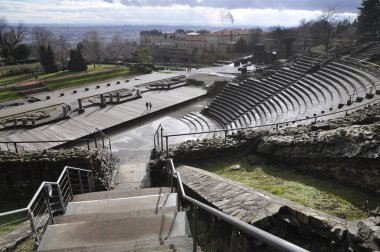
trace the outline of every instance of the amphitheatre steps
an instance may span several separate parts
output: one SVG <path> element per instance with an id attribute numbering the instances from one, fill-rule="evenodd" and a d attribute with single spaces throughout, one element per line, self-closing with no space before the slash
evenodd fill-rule
<path id="1" fill-rule="evenodd" d="M 75 196 L 74 201 L 67 205 L 65 215 L 55 218 L 55 224 L 49 225 L 37 251 L 174 251 L 192 251 L 192 241 L 186 212 L 177 212 L 177 193 L 170 193 L 170 188 L 147 188 L 144 189 L 89 193 Z"/>
<path id="2" fill-rule="evenodd" d="M 322 60 L 317 56 L 310 56 L 304 55 L 288 67 L 284 67 L 266 78 L 258 79 L 247 79 L 238 84 L 229 84 L 202 113 L 216 120 L 226 128 L 231 129 L 238 127 L 272 124 L 314 117 L 323 114 L 327 111 L 334 111 L 351 104 L 350 100 L 355 96 L 354 102 L 361 102 L 372 97 L 378 93 L 373 83 L 380 81 L 377 77 L 362 69 L 336 61 L 330 62 L 318 70 L 309 73 Z"/>
<path id="3" fill-rule="evenodd" d="M 362 48 L 362 49 L 357 52 L 352 54 L 351 57 L 361 60 L 367 61 L 370 60 L 373 55 L 379 55 L 380 53 L 380 43 L 370 43 L 372 44 L 368 44 Z"/>

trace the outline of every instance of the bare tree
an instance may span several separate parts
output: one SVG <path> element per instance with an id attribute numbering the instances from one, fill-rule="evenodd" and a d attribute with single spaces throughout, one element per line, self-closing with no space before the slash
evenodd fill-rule
<path id="1" fill-rule="evenodd" d="M 32 54 L 36 57 L 40 57 L 40 51 L 41 47 L 47 48 L 48 46 L 49 45 L 54 47 L 55 43 L 55 39 L 53 33 L 44 27 L 36 26 L 31 30 L 32 46 Z"/>
<path id="2" fill-rule="evenodd" d="M 44 27 L 37 26 L 33 28 L 31 32 L 32 36 L 33 43 L 38 49 L 42 46 L 46 47 L 53 44 L 55 39 L 54 38 L 54 34 Z"/>
<path id="3" fill-rule="evenodd" d="M 12 26 L 8 24 L 7 20 L 3 18 L 0 18 L 0 44 L 1 54 L 4 58 L 6 61 L 10 59 L 14 59 L 15 58 L 15 54 L 16 48 L 21 43 L 24 38 L 26 31 L 26 29 L 23 23 L 21 22 L 16 26 Z"/>
<path id="4" fill-rule="evenodd" d="M 102 60 L 104 52 L 104 42 L 96 31 L 90 31 L 92 32 L 87 32 L 84 39 L 82 43 L 83 47 L 83 52 L 86 59 L 88 61 L 92 62 L 95 68 L 96 64 L 96 63 L 100 64 Z"/>
<path id="5" fill-rule="evenodd" d="M 336 21 L 336 12 L 334 8 L 329 8 L 320 15 L 317 21 L 317 22 L 319 26 L 322 33 L 323 38 L 325 47 L 325 50 L 328 51 L 329 49 L 330 44 L 332 35 Z"/>
<path id="6" fill-rule="evenodd" d="M 62 71 L 63 70 L 65 69 L 68 62 L 68 60 L 70 52 L 70 46 L 67 41 L 65 37 L 62 35 L 60 35 L 55 44 L 56 52 L 56 58 L 60 65 Z"/>
<path id="7" fill-rule="evenodd" d="M 312 37 L 311 39 L 312 33 L 311 31 L 312 21 L 306 21 L 306 19 L 301 19 L 299 23 L 298 31 L 300 31 L 297 33 L 300 39 L 302 39 L 302 42 L 303 52 L 307 51 L 308 47 L 312 46 L 311 45 Z"/>
<path id="8" fill-rule="evenodd" d="M 110 43 L 107 45 L 106 50 L 106 54 L 109 59 L 114 60 L 125 60 L 126 58 L 130 58 L 134 50 L 133 48 L 134 48 L 133 42 L 127 39 L 123 39 L 120 35 L 121 34 L 115 34 L 112 39 Z"/>

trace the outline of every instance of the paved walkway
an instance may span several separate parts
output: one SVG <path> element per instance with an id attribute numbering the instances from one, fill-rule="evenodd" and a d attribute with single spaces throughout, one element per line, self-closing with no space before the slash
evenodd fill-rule
<path id="1" fill-rule="evenodd" d="M 121 161 L 118 174 L 116 180 L 115 190 L 132 189 L 150 187 L 150 174 L 147 165 L 150 158 L 151 151 L 154 147 L 153 138 L 156 130 L 161 123 L 166 133 L 189 133 L 190 130 L 186 124 L 177 119 L 190 112 L 198 112 L 207 102 L 207 98 L 197 101 L 183 107 L 167 113 L 164 115 L 160 115 L 144 121 L 133 127 L 126 129 L 121 129 L 110 134 L 113 151 L 119 157 Z M 178 137 L 177 141 L 185 141 L 193 138 L 190 136 L 179 139 Z"/>
<path id="2" fill-rule="evenodd" d="M 196 87 L 188 86 L 166 91 L 156 91 L 144 93 L 142 98 L 121 104 L 113 105 L 108 105 L 104 108 L 97 107 L 93 107 L 86 109 L 85 113 L 79 115 L 75 114 L 69 119 L 43 126 L 27 130 L 13 130 L 1 132 L 0 135 L 3 141 L 21 141 L 64 140 L 81 138 L 92 133 L 95 127 L 101 130 L 135 119 L 195 98 L 200 97 L 206 94 L 206 90 Z M 42 144 L 22 144 L 27 148 L 49 148 L 60 144 L 58 143 L 46 143 Z M 150 102 L 154 105 L 151 110 L 146 110 L 145 102 Z"/>

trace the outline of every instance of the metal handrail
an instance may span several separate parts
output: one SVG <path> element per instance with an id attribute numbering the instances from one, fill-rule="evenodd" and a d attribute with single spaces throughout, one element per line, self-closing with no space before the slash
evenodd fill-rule
<path id="1" fill-rule="evenodd" d="M 276 127 L 276 129 L 278 129 L 280 125 L 293 124 L 297 122 L 302 122 L 312 120 L 314 120 L 315 124 L 319 118 L 330 116 L 342 113 L 346 113 L 346 116 L 349 111 L 358 109 L 359 108 L 364 107 L 373 103 L 380 101 L 380 97 L 370 102 L 357 106 L 353 108 L 350 108 L 343 110 L 315 116 L 299 119 L 288 121 L 256 126 L 249 126 L 230 129 L 219 129 L 207 131 L 204 131 L 188 133 L 172 134 L 162 135 L 163 138 L 165 138 L 166 152 L 167 156 L 168 155 L 169 137 L 187 136 L 194 135 L 198 135 L 202 134 L 213 133 L 224 132 L 224 137 L 227 138 L 228 134 L 228 132 L 232 132 L 241 130 L 254 129 L 268 127 Z M 163 152 L 163 141 L 161 147 Z"/>
<path id="2" fill-rule="evenodd" d="M 330 56 L 332 52 L 334 57 L 336 52 L 334 51 L 338 51 L 337 50 L 336 47 L 332 48 L 322 54 L 313 60 L 312 63 L 313 66 L 316 64 L 314 63 L 321 59 L 330 58 Z M 320 64 L 319 62 L 318 64 Z"/>
<path id="3" fill-rule="evenodd" d="M 162 124 L 160 124 L 157 129 L 153 137 L 154 139 L 154 147 L 159 146 L 161 146 L 161 151 L 163 151 L 163 134 L 164 128 L 163 130 Z"/>
<path id="4" fill-rule="evenodd" d="M 49 222 L 54 223 L 54 219 L 53 215 L 54 211 L 53 206 L 58 203 L 60 206 L 59 210 L 63 213 L 66 211 L 66 207 L 69 201 L 73 198 L 74 192 L 73 186 L 79 186 L 79 192 L 93 192 L 93 172 L 89 170 L 67 166 L 66 165 L 56 182 L 51 182 L 43 181 L 25 208 L 0 213 L 0 218 L 22 213 L 27 211 L 27 215 L 26 219 L 29 219 L 30 227 L 35 238 L 36 243 L 39 244 L 41 237 L 40 232 L 41 228 L 43 229 L 47 226 Z M 76 173 L 79 184 L 77 185 L 71 181 L 70 171 L 78 172 Z M 51 199 L 58 197 L 58 201 L 50 203 Z M 84 182 L 82 178 L 83 173 L 88 177 Z M 11 221 L 1 225 L 8 225 L 13 223 L 16 221 Z M 57 195 L 53 197 L 53 191 L 57 190 Z M 48 218 L 44 220 L 44 215 L 48 214 Z M 36 221 L 40 215 L 40 222 Z M 83 186 L 87 185 L 87 189 Z M 63 183 L 67 180 L 66 184 Z M 39 205 L 41 201 L 43 203 Z"/>
<path id="5" fill-rule="evenodd" d="M 95 140 L 94 138 L 96 148 L 97 146 L 97 145 L 95 133 L 100 134 L 102 139 L 102 144 L 104 150 L 105 147 L 104 139 L 105 137 L 108 141 L 109 147 L 110 152 L 112 152 L 111 142 L 111 138 L 102 131 L 100 129 L 96 128 L 95 127 L 92 133 L 94 134 Z"/>
<path id="6" fill-rule="evenodd" d="M 187 195 L 186 194 L 180 174 L 176 169 L 171 158 L 166 162 L 170 165 L 171 177 L 171 185 L 173 191 L 173 184 L 172 180 L 175 175 L 177 179 L 177 192 L 178 198 L 177 202 L 178 206 L 178 210 L 181 210 L 180 203 L 181 198 L 191 203 L 195 206 L 201 208 L 212 215 L 217 217 L 225 221 L 230 224 L 234 227 L 255 238 L 280 251 L 293 252 L 306 252 L 308 251 L 283 239 L 269 233 L 231 216 L 221 211 L 211 207 Z M 197 250 L 197 237 L 193 237 L 193 251 L 196 252 Z M 195 235 L 198 232 L 195 230 Z"/>

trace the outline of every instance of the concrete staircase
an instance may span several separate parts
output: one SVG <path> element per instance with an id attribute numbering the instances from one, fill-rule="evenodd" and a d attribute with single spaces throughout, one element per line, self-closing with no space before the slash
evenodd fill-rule
<path id="1" fill-rule="evenodd" d="M 75 196 L 72 202 L 67 205 L 65 215 L 54 218 L 56 222 L 48 227 L 37 251 L 166 251 L 192 251 L 192 240 L 186 212 L 177 212 L 177 193 L 170 193 L 170 188 L 138 188 L 136 189 L 121 189 L 112 191 L 88 193 Z"/>

